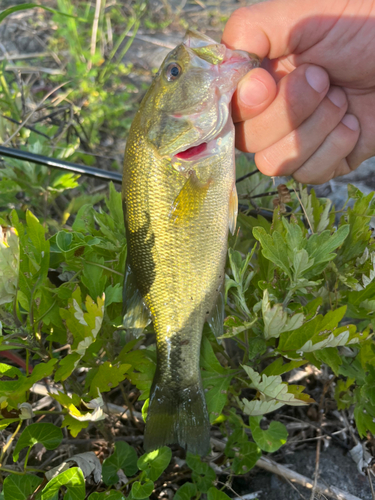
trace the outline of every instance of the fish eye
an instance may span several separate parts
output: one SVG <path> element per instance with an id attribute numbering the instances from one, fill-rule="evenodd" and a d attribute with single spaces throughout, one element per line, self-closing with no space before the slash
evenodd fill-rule
<path id="1" fill-rule="evenodd" d="M 167 66 L 166 71 L 166 76 L 168 81 L 172 81 L 176 79 L 180 76 L 181 72 L 182 71 L 180 66 L 176 63 L 171 63 Z"/>

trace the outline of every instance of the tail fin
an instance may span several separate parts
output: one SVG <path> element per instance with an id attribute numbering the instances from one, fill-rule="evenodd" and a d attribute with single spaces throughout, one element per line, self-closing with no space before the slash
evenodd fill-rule
<path id="1" fill-rule="evenodd" d="M 170 389 L 159 383 L 156 378 L 152 387 L 144 438 L 144 449 L 150 451 L 159 448 L 165 445 L 178 444 L 189 452 L 203 456 L 208 453 L 210 447 L 209 434 L 210 425 L 207 410 L 203 389 L 200 378 L 195 384 L 190 386 Z"/>

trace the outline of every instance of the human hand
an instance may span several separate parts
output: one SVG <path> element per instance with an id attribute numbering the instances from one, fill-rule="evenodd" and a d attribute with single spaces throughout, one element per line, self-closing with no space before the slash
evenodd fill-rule
<path id="1" fill-rule="evenodd" d="M 337 176 L 344 175 L 355 169 L 366 159 L 375 155 L 375 2 L 371 0 L 274 0 L 236 10 L 232 15 L 225 28 L 222 41 L 229 47 L 255 53 L 264 59 L 262 67 L 253 70 L 241 80 L 233 100 L 233 117 L 236 124 L 236 146 L 243 151 L 254 152 L 256 165 L 264 174 L 272 176 L 291 175 L 299 182 L 315 184 L 321 184 Z"/>

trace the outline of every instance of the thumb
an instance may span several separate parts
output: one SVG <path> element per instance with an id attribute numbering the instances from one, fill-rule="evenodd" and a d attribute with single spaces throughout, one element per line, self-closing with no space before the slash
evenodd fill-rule
<path id="1" fill-rule="evenodd" d="M 233 97 L 232 104 L 232 116 L 235 123 L 247 120 L 252 118 L 263 112 L 271 103 L 275 98 L 277 90 L 275 81 L 269 72 L 262 68 L 255 68 L 245 75 L 239 83 L 236 91 Z"/>

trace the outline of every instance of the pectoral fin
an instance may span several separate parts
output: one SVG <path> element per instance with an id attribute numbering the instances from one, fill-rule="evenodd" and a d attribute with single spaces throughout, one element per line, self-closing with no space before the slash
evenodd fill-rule
<path id="1" fill-rule="evenodd" d="M 144 329 L 151 321 L 150 313 L 146 306 L 140 293 L 136 285 L 134 275 L 130 266 L 127 261 L 124 281 L 123 296 L 123 310 L 124 314 L 123 319 L 123 325 L 127 332 L 127 341 L 129 341 L 140 336 Z"/>
<path id="2" fill-rule="evenodd" d="M 177 224 L 189 221 L 198 214 L 207 194 L 208 189 L 211 183 L 211 179 L 204 183 L 199 180 L 194 170 L 190 172 L 190 173 L 188 178 L 172 205 L 169 215 L 171 221 Z"/>
<path id="3" fill-rule="evenodd" d="M 232 234 L 234 234 L 236 227 L 238 211 L 238 197 L 236 187 L 236 185 L 234 185 L 231 192 L 229 202 L 229 229 Z"/>

